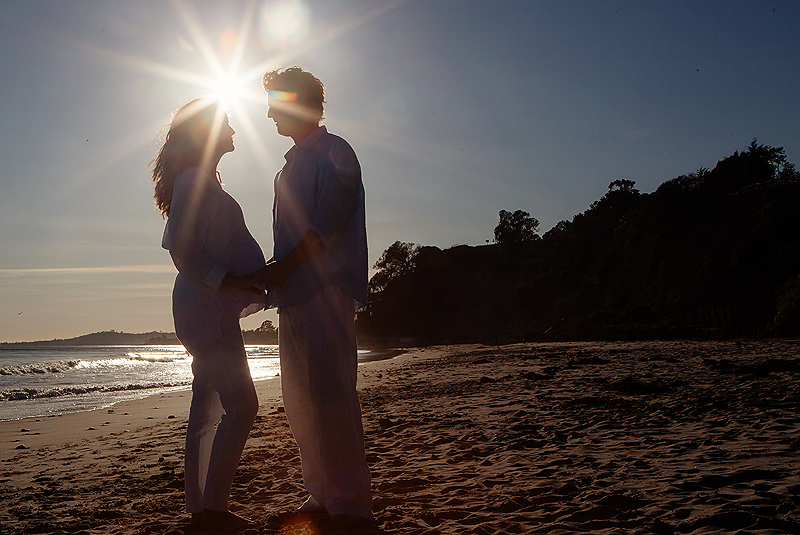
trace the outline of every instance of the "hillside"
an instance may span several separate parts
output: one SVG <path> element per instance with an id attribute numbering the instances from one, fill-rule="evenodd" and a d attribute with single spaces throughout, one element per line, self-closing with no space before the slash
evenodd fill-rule
<path id="1" fill-rule="evenodd" d="M 144 333 L 126 333 L 114 331 L 105 331 L 83 335 L 68 339 L 56 339 L 44 341 L 24 342 L 8 342 L 0 343 L 0 348 L 11 349 L 22 348 L 65 346 L 117 345 L 175 344 L 180 344 L 173 333 L 166 333 L 155 331 Z"/>
<path id="2" fill-rule="evenodd" d="M 47 347 L 113 345 L 180 345 L 181 343 L 176 337 L 175 333 L 167 333 L 156 331 L 145 333 L 126 333 L 114 331 L 104 331 L 80 336 L 68 339 L 56 339 L 44 341 L 24 342 L 6 342 L 0 343 L 0 349 L 13 349 Z M 277 330 L 270 320 L 265 320 L 259 328 L 252 330 L 242 330 L 243 338 L 246 344 L 277 344 Z"/>
<path id="3" fill-rule="evenodd" d="M 632 181 L 614 181 L 606 195 L 570 221 L 563 221 L 540 238 L 524 242 L 473 247 L 461 246 L 445 250 L 423 246 L 414 251 L 412 267 L 371 294 L 368 309 L 358 316 L 359 334 L 366 339 L 413 343 L 503 342 L 524 340 L 619 339 L 750 336 L 800 334 L 800 222 L 795 214 L 800 198 L 800 177 L 782 150 L 754 143 L 745 150 L 722 160 L 712 170 L 702 169 L 666 182 L 651 194 L 640 194 Z"/>

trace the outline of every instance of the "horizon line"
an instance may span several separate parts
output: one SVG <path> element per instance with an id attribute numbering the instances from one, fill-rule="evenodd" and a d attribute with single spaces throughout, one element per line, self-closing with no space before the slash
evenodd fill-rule
<path id="1" fill-rule="evenodd" d="M 126 272 L 149 273 L 175 273 L 175 267 L 171 264 L 149 264 L 145 265 L 131 265 L 115 266 L 95 267 L 53 268 L 0 268 L 0 275 L 5 274 L 28 274 L 51 273 L 113 273 Z"/>

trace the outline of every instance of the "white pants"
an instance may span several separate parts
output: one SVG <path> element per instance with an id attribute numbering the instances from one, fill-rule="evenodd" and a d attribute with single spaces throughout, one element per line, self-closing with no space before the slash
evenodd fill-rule
<path id="1" fill-rule="evenodd" d="M 304 484 L 314 501 L 326 508 L 330 515 L 347 514 L 372 519 L 371 479 L 365 456 L 361 409 L 356 391 L 357 373 L 357 351 L 354 320 L 354 299 L 336 286 L 328 286 L 304 302 L 288 307 L 281 307 L 279 317 L 279 339 L 282 391 L 285 408 L 292 432 L 300 449 Z"/>
<path id="2" fill-rule="evenodd" d="M 204 508 L 217 511 L 227 511 L 233 478 L 258 409 L 258 401 L 247 361 L 238 320 L 235 316 L 222 319 L 223 337 L 194 357 L 192 365 L 193 375 L 192 398 L 186 437 L 185 456 L 185 475 L 186 509 L 189 513 L 201 512 Z"/>

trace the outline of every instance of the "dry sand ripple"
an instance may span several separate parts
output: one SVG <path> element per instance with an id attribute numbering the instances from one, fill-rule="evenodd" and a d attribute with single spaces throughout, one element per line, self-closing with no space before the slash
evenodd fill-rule
<path id="1" fill-rule="evenodd" d="M 373 472 L 374 510 L 383 532 L 396 534 L 631 533 L 800 533 L 800 345 L 794 340 L 711 342 L 551 343 L 435 348 L 362 367 L 361 391 L 369 462 Z M 174 418 L 132 431 L 84 442 L 9 452 L 0 464 L 0 518 L 3 534 L 40 533 L 184 533 L 179 523 L 182 500 L 181 436 L 185 418 Z M 232 507 L 265 524 L 245 534 L 271 534 L 280 532 L 266 524 L 269 514 L 294 509 L 304 497 L 297 454 L 279 400 L 262 396 L 262 408 L 237 476 Z M 314 534 L 309 525 L 299 525 L 285 534 Z M 321 525 L 321 535 L 333 533 Z"/>

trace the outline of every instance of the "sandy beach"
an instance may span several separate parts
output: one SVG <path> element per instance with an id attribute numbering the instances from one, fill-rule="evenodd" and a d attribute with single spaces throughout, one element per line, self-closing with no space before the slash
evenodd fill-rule
<path id="1" fill-rule="evenodd" d="M 536 343 L 495 346 L 469 345 L 415 349 L 395 359 L 362 364 L 360 383 L 368 457 L 373 475 L 374 509 L 379 526 L 386 534 L 641 533 L 800 533 L 800 340 L 774 340 Z M 184 534 L 182 449 L 190 392 L 180 391 L 93 412 L 0 423 L 0 532 L 4 534 Z M 262 524 L 244 534 L 327 534 L 325 525 L 308 522 L 281 529 L 267 523 L 270 515 L 293 510 L 304 500 L 298 454 L 282 409 L 278 380 L 258 382 L 261 407 L 234 484 L 231 509 Z"/>

